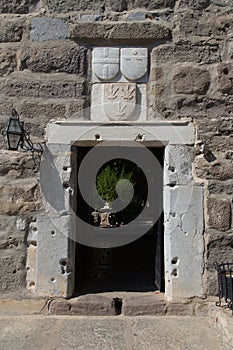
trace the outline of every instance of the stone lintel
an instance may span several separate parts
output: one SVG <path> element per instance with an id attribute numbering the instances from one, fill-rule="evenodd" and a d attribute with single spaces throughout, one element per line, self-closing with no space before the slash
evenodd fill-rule
<path id="1" fill-rule="evenodd" d="M 182 144 L 190 145 L 194 145 L 194 128 L 192 124 L 187 122 L 178 123 L 168 122 L 148 122 L 140 123 L 128 122 L 116 123 L 110 122 L 105 124 L 96 122 L 77 122 L 74 121 L 70 122 L 62 122 L 50 123 L 48 127 L 48 144 L 66 144 L 68 145 L 74 143 L 78 144 L 79 142 L 92 143 L 96 141 L 95 135 L 100 135 L 99 141 L 135 141 L 137 134 L 144 134 L 143 141 L 145 144 L 150 142 L 165 145 L 169 144 L 178 145 Z"/>

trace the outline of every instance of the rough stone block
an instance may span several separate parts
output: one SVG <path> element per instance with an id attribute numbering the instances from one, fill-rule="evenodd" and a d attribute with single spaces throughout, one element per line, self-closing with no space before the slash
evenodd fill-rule
<path id="1" fill-rule="evenodd" d="M 49 307 L 49 314 L 54 315 L 70 315 L 71 313 L 71 307 L 70 303 L 65 300 L 53 300 Z"/>
<path id="2" fill-rule="evenodd" d="M 25 122 L 25 126 L 28 130 L 28 123 L 43 124 L 44 128 L 49 121 L 49 120 L 54 118 L 61 119 L 66 118 L 66 103 L 62 102 L 58 103 L 57 101 L 52 102 L 52 101 L 45 102 L 44 99 L 35 101 L 26 100 L 21 101 L 15 105 L 17 110 L 21 117 Z"/>
<path id="3" fill-rule="evenodd" d="M 65 2 L 62 0 L 45 0 L 45 4 L 46 4 L 50 12 L 63 12 L 65 13 L 71 11 L 86 11 L 86 10 L 99 12 L 99 13 L 104 11 L 104 2 L 101 0 L 94 1 L 92 0 L 78 0 L 80 1 L 74 0 L 66 0 Z"/>
<path id="4" fill-rule="evenodd" d="M 63 72 L 73 74 L 77 74 L 84 77 L 87 73 L 87 58 L 86 60 L 87 50 L 83 46 L 79 46 L 75 44 L 61 43 L 57 45 L 51 45 L 27 46 L 22 49 L 20 55 L 20 70 L 29 69 L 33 72 L 42 72 L 46 73 L 57 72 Z M 1 69 L 1 60 L 0 62 L 0 71 Z"/>
<path id="5" fill-rule="evenodd" d="M 186 38 L 191 41 L 196 43 L 207 39 L 212 38 L 216 44 L 216 38 L 226 39 L 227 35 L 231 33 L 233 27 L 232 16 L 228 14 L 215 14 L 211 16 L 204 15 L 200 16 L 198 11 L 193 12 L 192 9 L 180 12 L 178 11 L 174 19 L 177 24 L 173 32 L 174 40 L 176 42 L 183 42 L 185 37 Z"/>
<path id="6" fill-rule="evenodd" d="M 160 9 L 168 7 L 173 8 L 175 4 L 175 0 L 153 0 L 149 1 L 145 0 L 131 0 L 133 1 L 129 1 L 129 6 L 133 8 L 133 9 L 136 8 L 140 7 L 141 8 L 146 8 L 149 10 L 153 10 Z"/>
<path id="7" fill-rule="evenodd" d="M 73 75 L 68 75 L 68 76 L 64 73 L 59 73 L 52 75 L 41 75 L 31 74 L 22 72 L 19 74 L 13 74 L 8 78 L 6 79 L 5 84 L 3 88 L 3 92 L 8 96 L 21 97 L 26 97 L 46 98 L 44 99 L 53 98 L 74 98 L 81 97 L 84 93 L 85 87 L 84 80 L 77 79 L 77 76 Z"/>
<path id="8" fill-rule="evenodd" d="M 155 295 L 144 295 L 132 296 L 128 296 L 124 298 L 123 303 L 122 314 L 126 316 L 133 316 L 160 315 L 164 315 L 165 313 L 165 303 L 163 295 L 157 294 L 153 294 Z"/>
<path id="9" fill-rule="evenodd" d="M 98 41 L 99 44 L 105 44 L 105 46 L 107 42 L 113 41 L 123 43 L 132 43 L 133 39 L 135 43 L 139 43 L 145 45 L 150 43 L 154 43 L 163 39 L 171 39 L 171 31 L 168 27 L 164 25 L 164 22 L 157 21 L 157 22 L 145 22 L 137 22 L 105 23 L 93 22 L 95 23 L 82 22 L 75 24 L 71 25 L 70 32 L 71 39 L 74 40 L 90 43 L 95 43 Z"/>
<path id="10" fill-rule="evenodd" d="M 37 176 L 38 169 L 36 167 L 33 161 L 32 155 L 28 153 L 24 153 L 8 151 L 0 150 L 0 176 L 2 177 L 7 176 L 7 180 L 14 179 L 20 179 L 35 176 Z"/>
<path id="11" fill-rule="evenodd" d="M 1 20 L 0 27 L 0 41 L 1 43 L 8 42 L 17 42 L 21 41 L 23 34 L 25 30 L 25 19 L 21 18 L 17 18 L 11 19 L 2 18 Z"/>
<path id="12" fill-rule="evenodd" d="M 61 19 L 41 17 L 42 18 L 32 18 L 31 20 L 30 35 L 30 39 L 33 41 L 40 41 L 38 42 L 53 40 L 64 40 L 68 38 L 68 25 L 65 21 Z"/>
<path id="13" fill-rule="evenodd" d="M 128 19 L 130 21 L 141 21 L 145 20 L 146 17 L 145 13 L 141 12 L 131 12 L 130 14 L 129 12 Z"/>
<path id="14" fill-rule="evenodd" d="M 209 163 L 203 156 L 199 156 L 196 160 L 195 165 L 195 172 L 197 176 L 204 179 L 208 179 L 225 180 L 232 179 L 233 169 L 233 162 L 231 161 L 226 160 L 222 159 L 217 159 L 216 161 Z"/>
<path id="15" fill-rule="evenodd" d="M 210 83 L 210 75 L 208 71 L 204 69 L 196 68 L 189 66 L 184 66 L 184 67 L 177 69 L 177 70 L 173 77 L 173 86 L 176 93 L 192 94 L 197 93 L 195 94 L 201 95 L 206 93 L 209 87 Z"/>
<path id="16" fill-rule="evenodd" d="M 24 1 L 19 0 L 15 0 L 8 2 L 10 1 L 5 0 L 1 0 L 0 5 L 0 13 L 5 13 L 22 14 L 26 14 L 35 10 L 36 10 L 38 4 L 38 0 L 22 0 Z"/>
<path id="17" fill-rule="evenodd" d="M 0 272 L 1 270 L 0 279 L 0 293 L 14 292 L 18 292 L 20 288 L 25 287 L 25 274 L 26 276 L 25 268 L 23 265 L 26 256 L 26 252 L 20 252 L 15 249 L 7 250 L 0 250 Z"/>
<path id="18" fill-rule="evenodd" d="M 0 54 L 0 75 L 3 76 L 8 75 L 15 70 L 16 66 L 17 66 L 16 51 L 11 49 L 6 49 L 2 48 Z"/>
<path id="19" fill-rule="evenodd" d="M 110 0 L 110 5 L 112 10 L 116 12 L 121 12 L 125 10 L 127 10 L 127 1 L 125 0 Z"/>
<path id="20" fill-rule="evenodd" d="M 88 108 L 86 108 L 86 102 L 84 99 L 80 100 L 82 99 L 77 100 L 77 98 L 75 101 L 71 102 L 68 103 L 68 110 L 67 117 L 70 119 L 90 119 L 90 109 Z"/>
<path id="21" fill-rule="evenodd" d="M 211 198 L 213 197 L 209 198 L 207 204 L 209 220 L 208 222 L 210 227 L 217 230 L 223 231 L 227 231 L 231 226 L 231 205 L 229 201 L 230 200 L 226 200 L 217 198 Z"/>
<path id="22" fill-rule="evenodd" d="M 176 302 L 168 303 L 167 305 L 167 309 L 166 316 L 193 316 L 194 312 L 194 307 L 192 303 L 183 301 L 185 302 Z"/>
<path id="23" fill-rule="evenodd" d="M 215 194 L 224 195 L 222 194 L 229 195 L 233 195 L 233 180 L 227 180 L 223 182 L 223 181 L 210 180 L 209 182 L 208 180 L 208 190 L 210 194 Z"/>
<path id="24" fill-rule="evenodd" d="M 0 182 L 0 214 L 7 214 L 11 215 L 28 212 L 31 212 L 40 208 L 41 204 L 39 198 L 39 192 L 37 179 L 32 178 L 30 179 L 14 180 L 10 181 L 1 177 Z"/>
<path id="25" fill-rule="evenodd" d="M 189 45 L 185 44 L 181 45 L 171 45 L 166 44 L 164 45 L 160 45 L 152 50 L 152 65 L 155 64 L 171 62 L 175 63 L 188 62 L 193 62 L 198 63 L 202 62 L 207 63 L 211 63 L 220 62 L 221 58 L 218 46 L 196 45 Z"/>
<path id="26" fill-rule="evenodd" d="M 218 79 L 219 91 L 222 93 L 226 94 L 233 95 L 233 69 L 232 65 L 228 64 L 223 64 L 218 67 Z"/>
<path id="27" fill-rule="evenodd" d="M 186 185 L 190 183 L 193 179 L 192 174 L 192 165 L 194 154 L 194 149 L 185 145 L 178 146 L 168 145 L 165 150 L 164 169 L 164 185 Z"/>
<path id="28" fill-rule="evenodd" d="M 184 5 L 188 7 L 189 8 L 190 8 L 198 10 L 206 9 L 210 4 L 211 2 L 211 0 L 182 0 L 179 5 L 181 6 L 185 6 Z"/>
<path id="29" fill-rule="evenodd" d="M 92 295 L 91 294 L 87 295 L 81 296 L 76 299 L 73 299 L 70 304 L 71 304 L 71 311 L 72 315 L 78 315 L 99 316 L 112 316 L 116 315 L 116 313 L 113 299 L 109 297 L 97 295 Z"/>

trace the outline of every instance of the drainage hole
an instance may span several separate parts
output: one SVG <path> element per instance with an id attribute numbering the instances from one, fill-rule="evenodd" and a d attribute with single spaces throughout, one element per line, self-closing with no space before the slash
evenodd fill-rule
<path id="1" fill-rule="evenodd" d="M 178 262 L 178 257 L 174 257 L 171 262 L 173 265 L 177 264 Z"/>
<path id="2" fill-rule="evenodd" d="M 113 298 L 114 306 L 116 315 L 121 315 L 122 311 L 122 304 L 123 302 L 121 298 Z"/>

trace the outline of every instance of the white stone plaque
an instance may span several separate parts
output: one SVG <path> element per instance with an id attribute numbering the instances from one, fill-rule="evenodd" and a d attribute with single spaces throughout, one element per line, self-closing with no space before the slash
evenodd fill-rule
<path id="1" fill-rule="evenodd" d="M 135 81 L 140 79 L 142 78 L 147 74 L 148 70 L 148 49 L 146 48 L 122 48 L 121 51 L 121 60 L 120 64 L 121 70 L 122 73 L 125 78 L 131 81 Z"/>
<path id="2" fill-rule="evenodd" d="M 103 105 L 106 116 L 111 120 L 119 121 L 123 120 L 127 120 L 131 117 L 135 110 L 136 106 L 136 83 L 111 83 L 109 84 L 105 84 L 104 89 L 104 98 Z"/>
<path id="3" fill-rule="evenodd" d="M 120 68 L 120 49 L 118 48 L 113 48 L 103 47 L 101 48 L 95 48 L 93 51 L 93 71 L 96 76 L 97 77 L 101 80 L 106 81 L 108 81 L 116 77 L 119 72 Z"/>

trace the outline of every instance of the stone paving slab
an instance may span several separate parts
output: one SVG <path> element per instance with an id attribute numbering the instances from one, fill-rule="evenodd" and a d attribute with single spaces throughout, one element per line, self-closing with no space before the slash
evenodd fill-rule
<path id="1" fill-rule="evenodd" d="M 15 317 L 3 316 L 0 319 L 0 350 L 7 350 L 77 350 L 150 350 L 226 350 L 221 343 L 220 337 L 214 323 L 210 318 L 202 317 L 182 317 L 175 316 L 169 317 L 165 316 L 157 317 L 127 317 L 121 316 L 115 317 L 107 316 L 109 317 L 61 316 L 19 316 Z"/>

